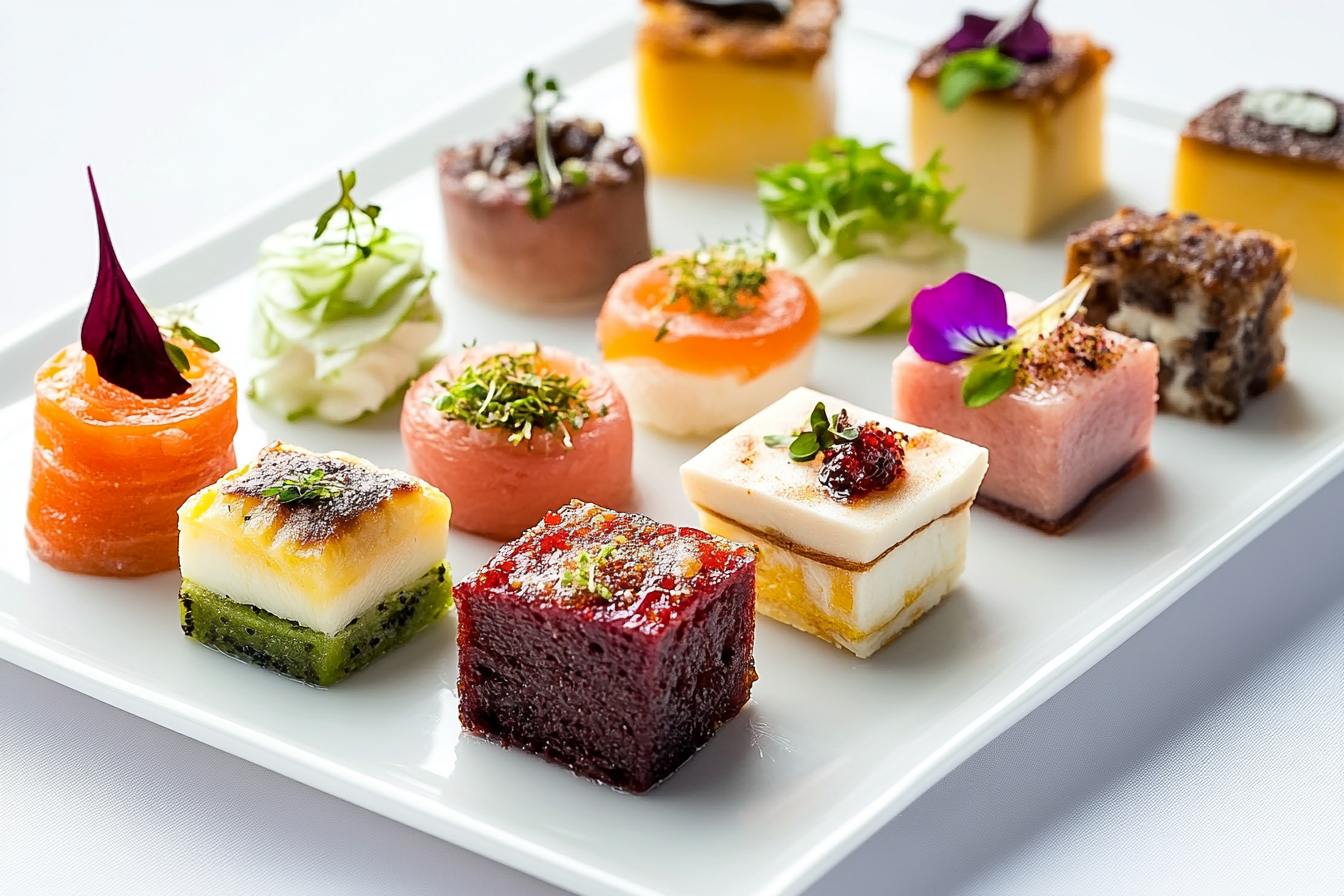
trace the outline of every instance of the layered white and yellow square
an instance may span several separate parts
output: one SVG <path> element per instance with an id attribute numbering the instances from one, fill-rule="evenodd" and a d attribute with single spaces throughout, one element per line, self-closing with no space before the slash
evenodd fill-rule
<path id="1" fill-rule="evenodd" d="M 705 531 L 758 546 L 757 612 L 815 635 L 862 658 L 869 657 L 936 604 L 953 588 L 964 569 L 969 528 L 969 511 L 989 464 L 986 449 L 940 433 L 894 420 L 807 388 L 799 388 L 721 437 L 681 467 L 684 492 L 698 511 Z M 806 463 L 794 462 L 786 448 L 768 447 L 765 436 L 794 432 L 805 423 L 819 401 L 831 415 L 843 409 L 856 427 L 870 421 L 906 435 L 904 474 L 889 486 L 845 504 L 829 496 L 817 482 L 821 457 Z"/>

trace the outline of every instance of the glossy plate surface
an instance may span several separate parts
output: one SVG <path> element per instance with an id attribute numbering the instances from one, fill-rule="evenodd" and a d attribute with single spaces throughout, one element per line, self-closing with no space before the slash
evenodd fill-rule
<path id="1" fill-rule="evenodd" d="M 0 357 L 0 656 L 139 715 L 580 893 L 595 894 L 796 893 L 963 759 L 1083 671 L 1344 466 L 1344 391 L 1338 388 L 1338 346 L 1344 342 L 1344 313 L 1304 301 L 1289 324 L 1289 380 L 1228 428 L 1162 417 L 1154 434 L 1154 466 L 1115 494 L 1066 538 L 1049 538 L 977 510 L 973 514 L 969 566 L 962 583 L 943 605 L 868 662 L 763 618 L 757 632 L 759 680 L 749 707 L 671 780 L 643 798 L 610 791 L 529 756 L 462 736 L 456 716 L 454 627 L 451 618 L 333 690 L 307 688 L 204 649 L 178 629 L 173 574 L 124 582 L 55 573 L 27 555 L 21 530 L 31 439 L 30 375 L 44 356 L 77 337 L 78 308 L 11 340 Z M 256 245 L 262 236 L 328 205 L 332 172 L 322 171 L 290 192 L 197 241 L 135 278 L 147 300 L 160 304 L 200 298 L 203 330 L 225 344 L 224 358 L 246 377 L 245 337 Z M 972 270 L 1040 298 L 1060 285 L 1064 233 L 1125 203 L 1163 208 L 1176 138 L 1169 114 L 1116 102 L 1106 124 L 1113 195 L 1031 245 L 968 234 Z M 434 147 L 501 126 L 518 100 L 512 84 L 458 97 L 380 145 L 350 157 L 390 226 L 424 235 L 430 263 L 444 271 L 443 233 L 431 157 Z M 899 41 L 850 27 L 842 36 L 838 68 L 843 130 L 870 139 L 904 140 L 904 80 L 914 54 Z M 571 87 L 572 109 L 600 116 L 618 134 L 633 125 L 629 22 L 615 22 L 550 60 Z M 749 194 L 657 182 L 650 191 L 655 244 L 672 248 L 762 225 Z M 393 414 L 344 428 L 276 420 L 245 403 L 237 450 L 243 458 L 274 437 L 322 451 L 340 448 L 397 468 L 405 464 Z M 592 320 L 523 318 L 494 310 L 456 291 L 444 276 L 434 286 L 450 320 L 448 343 L 534 338 L 594 356 Z M 900 336 L 824 339 L 811 386 L 885 413 L 890 408 L 889 370 Z M 637 434 L 635 509 L 666 521 L 692 525 L 696 516 L 680 492 L 676 467 L 705 444 Z M 470 573 L 497 545 L 454 533 L 449 556 L 458 577 Z"/>

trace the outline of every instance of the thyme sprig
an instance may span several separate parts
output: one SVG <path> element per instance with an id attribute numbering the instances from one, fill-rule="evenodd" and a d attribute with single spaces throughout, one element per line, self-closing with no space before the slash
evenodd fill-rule
<path id="1" fill-rule="evenodd" d="M 838 441 L 851 442 L 859 437 L 860 429 L 846 421 L 841 422 L 839 413 L 828 417 L 824 402 L 818 402 L 810 415 L 809 428 L 797 430 L 789 434 L 769 434 L 762 437 L 766 446 L 774 448 L 788 446 L 791 459 L 796 462 L 805 463 L 814 459 L 817 454 L 830 448 Z"/>
<path id="2" fill-rule="evenodd" d="M 328 478 L 323 469 L 315 469 L 301 476 L 286 476 L 278 482 L 262 490 L 261 495 L 269 497 L 276 497 L 280 504 L 287 504 L 312 500 L 327 500 L 337 497 L 346 490 L 346 484 L 338 479 Z"/>
<path id="3" fill-rule="evenodd" d="M 220 351 L 220 345 L 213 339 L 200 333 L 186 322 L 194 319 L 195 305 L 179 305 L 154 314 L 168 356 L 177 370 L 184 373 L 190 369 L 190 361 L 184 350 L 172 340 L 189 341 L 210 354 Z"/>
<path id="4" fill-rule="evenodd" d="M 597 579 L 598 567 L 615 552 L 618 546 L 614 544 L 607 544 L 591 555 L 587 549 L 581 550 L 570 565 L 565 568 L 561 577 L 561 585 L 589 592 L 607 601 L 612 600 L 614 596 L 609 587 Z"/>
<path id="5" fill-rule="evenodd" d="M 441 380 L 436 382 L 445 392 L 426 400 L 438 411 L 452 418 L 462 420 L 479 429 L 501 428 L 510 431 L 508 442 L 516 445 L 531 440 L 534 431 L 543 430 L 560 437 L 567 451 L 573 447 L 571 431 L 579 431 L 592 416 L 606 416 L 608 408 L 605 404 L 595 412 L 582 395 L 589 382 L 582 378 L 574 380 L 567 374 L 547 371 L 540 362 L 540 345 L 535 343 L 532 349 L 518 354 L 500 353 L 468 367 L 453 381 Z"/>
<path id="6" fill-rule="evenodd" d="M 356 182 L 356 171 L 347 173 L 338 170 L 338 178 L 341 188 L 341 196 L 335 204 L 323 212 L 317 220 L 313 241 L 322 237 L 333 217 L 340 211 L 345 211 L 347 215 L 343 245 L 348 247 L 353 244 L 363 258 L 368 258 L 373 252 L 372 246 L 360 243 L 356 213 L 363 215 L 370 224 L 376 224 L 376 220 L 381 211 L 379 206 L 371 204 L 361 207 L 356 204 L 351 194 Z"/>
<path id="7" fill-rule="evenodd" d="M 775 253 L 752 239 L 733 239 L 710 245 L 702 243 L 698 250 L 670 259 L 661 268 L 671 274 L 671 287 L 664 305 L 671 306 L 684 303 L 691 313 L 704 313 L 715 317 L 736 319 L 751 313 L 755 308 L 769 276 L 768 266 L 775 260 Z M 668 334 L 671 318 L 666 319 L 655 336 L 655 341 L 660 341 Z"/>

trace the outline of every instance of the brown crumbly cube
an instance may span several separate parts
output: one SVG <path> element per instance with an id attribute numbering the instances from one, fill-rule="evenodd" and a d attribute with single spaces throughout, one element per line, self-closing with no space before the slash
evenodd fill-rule
<path id="1" fill-rule="evenodd" d="M 1240 415 L 1245 401 L 1270 389 L 1283 378 L 1285 351 L 1280 328 L 1290 309 L 1289 279 L 1294 257 L 1293 245 L 1275 235 L 1193 215 L 1151 215 L 1124 207 L 1113 216 L 1070 235 L 1067 248 L 1067 281 L 1090 265 L 1096 281 L 1086 301 L 1087 322 L 1155 343 L 1161 353 L 1160 410 L 1226 423 Z"/>

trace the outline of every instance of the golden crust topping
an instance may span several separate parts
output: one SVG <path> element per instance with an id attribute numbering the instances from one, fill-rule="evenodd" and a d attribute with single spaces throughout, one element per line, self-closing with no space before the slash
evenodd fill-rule
<path id="1" fill-rule="evenodd" d="M 638 37 L 640 46 L 663 55 L 731 60 L 756 64 L 811 69 L 828 53 L 834 23 L 840 12 L 840 0 L 796 0 L 784 21 L 775 24 L 749 19 L 727 19 L 677 0 L 643 0 L 646 16 Z"/>
<path id="2" fill-rule="evenodd" d="M 976 98 L 1038 104 L 1058 104 L 1069 97 L 1093 78 L 1103 73 L 1113 57 L 1110 51 L 1094 43 L 1087 35 L 1079 33 L 1052 33 L 1052 55 L 1040 63 L 1023 63 L 1023 74 L 1014 85 L 1002 90 L 977 93 Z M 950 57 L 941 44 L 924 51 L 909 80 L 911 84 L 919 82 L 936 88 L 938 76 Z"/>

